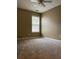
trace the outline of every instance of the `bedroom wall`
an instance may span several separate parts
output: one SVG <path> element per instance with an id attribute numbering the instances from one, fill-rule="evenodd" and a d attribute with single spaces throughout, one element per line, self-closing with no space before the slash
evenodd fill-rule
<path id="1" fill-rule="evenodd" d="M 41 31 L 42 29 L 42 34 L 43 36 L 57 39 L 62 39 L 60 38 L 61 36 L 61 6 L 58 6 L 48 11 L 43 13 L 42 16 L 42 28 Z"/>
<path id="2" fill-rule="evenodd" d="M 32 23 L 30 22 L 32 22 L 31 18 L 32 20 L 32 15 L 35 15 L 40 16 L 40 14 L 30 11 L 18 8 L 17 11 L 17 37 L 19 38 L 23 38 L 33 36 L 39 36 L 39 33 L 32 33 L 31 29 L 32 27 Z"/>

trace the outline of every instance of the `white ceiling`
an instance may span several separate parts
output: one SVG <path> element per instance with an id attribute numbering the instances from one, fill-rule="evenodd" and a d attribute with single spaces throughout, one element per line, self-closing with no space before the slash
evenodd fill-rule
<path id="1" fill-rule="evenodd" d="M 41 13 L 42 13 L 49 10 L 50 9 L 51 9 L 61 4 L 61 0 L 52 0 L 52 2 L 50 3 L 45 3 L 46 7 L 40 6 L 37 4 L 32 3 L 30 0 L 17 0 L 17 7 L 20 8 L 25 9 L 36 12 Z M 39 11 L 36 11 L 37 10 Z"/>

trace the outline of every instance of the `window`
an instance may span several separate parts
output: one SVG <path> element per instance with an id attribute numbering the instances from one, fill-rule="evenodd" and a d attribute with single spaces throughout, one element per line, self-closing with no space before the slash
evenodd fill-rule
<path id="1" fill-rule="evenodd" d="M 40 17 L 38 16 L 34 16 L 33 14 L 32 19 L 32 32 L 39 32 L 40 30 Z"/>

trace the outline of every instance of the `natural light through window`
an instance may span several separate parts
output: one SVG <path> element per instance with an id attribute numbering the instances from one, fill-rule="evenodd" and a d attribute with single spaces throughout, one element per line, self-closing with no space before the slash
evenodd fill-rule
<path id="1" fill-rule="evenodd" d="M 32 16 L 32 32 L 39 32 L 40 30 L 40 20 L 39 16 Z"/>

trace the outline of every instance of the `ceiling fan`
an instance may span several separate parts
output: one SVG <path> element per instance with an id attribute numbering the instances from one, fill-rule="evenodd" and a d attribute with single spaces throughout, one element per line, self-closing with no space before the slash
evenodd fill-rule
<path id="1" fill-rule="evenodd" d="M 53 1 L 51 0 L 31 0 L 31 2 L 35 3 L 39 3 L 37 4 L 41 5 L 45 7 L 46 6 L 45 3 L 51 3 Z"/>

